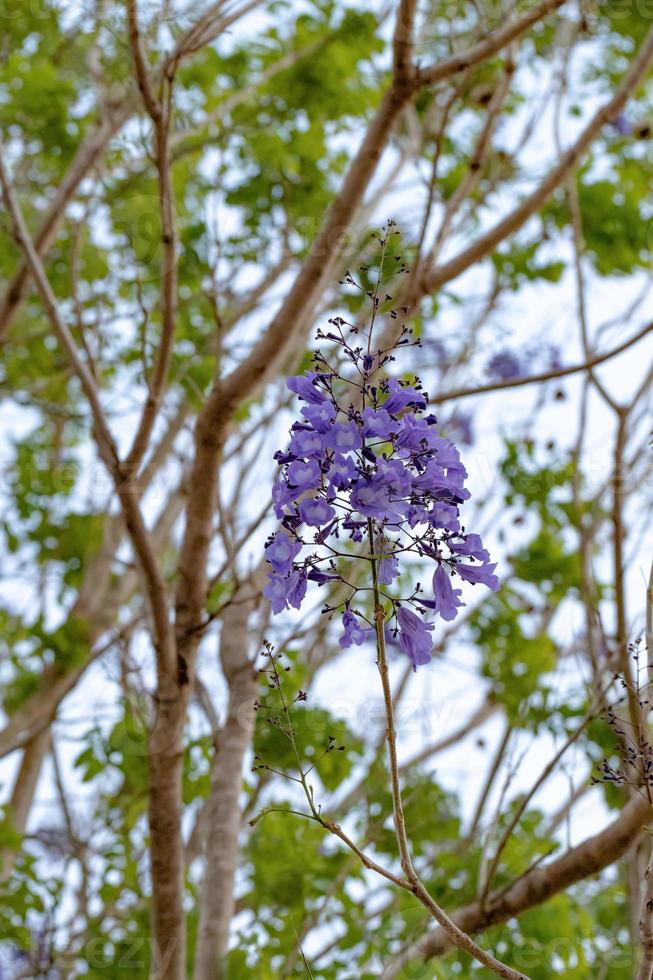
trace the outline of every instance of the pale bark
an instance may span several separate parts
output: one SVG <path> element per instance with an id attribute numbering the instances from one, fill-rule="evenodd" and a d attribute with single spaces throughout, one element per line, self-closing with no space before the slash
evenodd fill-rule
<path id="1" fill-rule="evenodd" d="M 211 791 L 207 806 L 206 822 L 208 829 L 205 842 L 205 868 L 194 976 L 196 980 L 214 980 L 224 974 L 223 961 L 227 952 L 230 926 L 235 904 L 234 882 L 238 860 L 239 837 L 242 815 L 240 802 L 241 798 L 243 761 L 250 746 L 254 728 L 254 706 L 258 685 L 258 678 L 251 659 L 248 624 L 253 602 L 235 602 L 226 609 L 222 617 L 220 647 L 221 666 L 229 689 L 229 699 L 227 717 L 219 733 L 214 759 Z"/>
<path id="2" fill-rule="evenodd" d="M 26 744 L 20 766 L 15 779 L 6 815 L 12 830 L 20 835 L 24 834 L 44 761 L 50 749 L 52 740 L 50 727 L 48 725 Z M 12 848 L 5 848 L 1 856 L 0 881 L 5 881 L 11 875 L 19 852 Z"/>

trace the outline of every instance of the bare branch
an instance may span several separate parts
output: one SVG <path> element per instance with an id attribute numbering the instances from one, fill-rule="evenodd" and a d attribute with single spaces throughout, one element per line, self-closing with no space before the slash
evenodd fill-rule
<path id="1" fill-rule="evenodd" d="M 53 243 L 65 217 L 67 206 L 80 184 L 97 163 L 110 140 L 126 122 L 132 111 L 125 106 L 121 106 L 113 111 L 105 111 L 96 126 L 92 128 L 86 138 L 82 141 L 68 170 L 58 186 L 56 193 L 34 240 L 34 244 L 39 257 L 44 258 Z M 0 341 L 1 343 L 26 295 L 30 276 L 30 267 L 25 263 L 17 271 L 8 285 L 0 306 Z"/>
<path id="2" fill-rule="evenodd" d="M 31 738 L 25 747 L 22 760 L 16 776 L 7 810 L 8 822 L 14 832 L 21 835 L 25 832 L 30 811 L 34 798 L 43 763 L 51 747 L 51 731 L 48 724 L 43 729 Z M 11 874 L 17 855 L 17 850 L 5 847 L 0 854 L 0 881 L 6 881 Z"/>

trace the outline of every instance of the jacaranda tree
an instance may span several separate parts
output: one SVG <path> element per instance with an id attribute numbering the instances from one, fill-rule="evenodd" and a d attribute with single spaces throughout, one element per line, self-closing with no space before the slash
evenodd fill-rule
<path id="1" fill-rule="evenodd" d="M 653 751 L 649 720 L 653 638 L 650 495 L 653 23 L 645 2 L 359 0 L 222 0 L 210 5 L 12 1 L 4 7 L 0 70 L 0 315 L 2 626 L 0 970 L 6 977 L 183 978 L 511 977 L 624 980 L 653 978 Z"/>

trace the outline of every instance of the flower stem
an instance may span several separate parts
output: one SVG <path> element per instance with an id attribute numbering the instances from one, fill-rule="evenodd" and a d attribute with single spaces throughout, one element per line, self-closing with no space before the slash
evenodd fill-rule
<path id="1" fill-rule="evenodd" d="M 368 531 L 373 581 L 374 615 L 377 649 L 377 660 L 383 691 L 386 719 L 386 732 L 391 780 L 394 820 L 402 870 L 412 884 L 417 877 L 412 865 L 407 839 L 404 814 L 399 782 L 396 746 L 396 728 L 385 646 L 385 615 L 380 596 L 378 578 L 378 561 L 375 555 L 373 519 L 368 518 Z"/>
<path id="2" fill-rule="evenodd" d="M 393 816 L 402 869 L 407 878 L 412 892 L 448 934 L 455 945 L 469 954 L 496 974 L 509 980 L 528 980 L 526 976 L 505 965 L 475 943 L 473 939 L 460 929 L 440 906 L 433 899 L 421 881 L 413 866 L 407 836 L 400 784 L 396 745 L 396 727 L 394 715 L 394 708 L 385 648 L 385 615 L 380 597 L 378 578 L 378 561 L 375 556 L 373 519 L 368 518 L 368 533 L 372 571 L 374 602 L 374 614 L 377 648 L 377 661 L 383 692 L 386 720 L 386 734 L 393 805 Z"/>

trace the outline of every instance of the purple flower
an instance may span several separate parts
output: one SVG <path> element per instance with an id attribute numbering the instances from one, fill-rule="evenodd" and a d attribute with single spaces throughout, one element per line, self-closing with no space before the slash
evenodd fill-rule
<path id="1" fill-rule="evenodd" d="M 329 432 L 333 421 L 336 415 L 336 410 L 333 404 L 326 400 L 318 405 L 310 405 L 301 409 L 301 413 L 313 427 L 317 432 L 324 433 Z"/>
<path id="2" fill-rule="evenodd" d="M 273 485 L 272 492 L 272 499 L 275 515 L 280 520 L 284 519 L 285 513 L 284 508 L 293 502 L 296 496 L 296 491 L 289 489 L 282 481 L 278 481 Z"/>
<path id="3" fill-rule="evenodd" d="M 378 580 L 380 584 L 390 585 L 400 575 L 398 558 L 392 554 L 384 554 L 380 561 L 378 568 Z"/>
<path id="4" fill-rule="evenodd" d="M 360 479 L 353 487 L 350 498 L 351 506 L 359 513 L 365 516 L 393 522 L 401 520 L 401 514 L 390 505 L 389 487 L 375 476 L 370 479 Z"/>
<path id="5" fill-rule="evenodd" d="M 341 453 L 346 453 L 361 448 L 363 441 L 361 431 L 354 421 L 344 423 L 336 423 L 331 426 L 328 435 L 328 446 Z"/>
<path id="6" fill-rule="evenodd" d="M 335 517 L 335 510 L 323 497 L 316 497 L 314 498 L 306 498 L 301 501 L 299 505 L 299 513 L 303 522 L 309 526 L 315 527 L 319 527 L 326 524 Z"/>
<path id="7" fill-rule="evenodd" d="M 376 479 L 391 489 L 396 497 L 405 497 L 410 493 L 412 486 L 412 482 L 410 474 L 404 465 L 400 460 L 386 460 L 379 457 L 377 464 Z"/>
<path id="8" fill-rule="evenodd" d="M 561 370 L 563 366 L 562 358 L 560 348 L 556 345 L 551 345 L 549 349 L 548 369 L 554 371 Z"/>
<path id="9" fill-rule="evenodd" d="M 433 526 L 445 529 L 454 532 L 459 531 L 460 527 L 458 516 L 458 510 L 455 505 L 441 501 L 436 501 L 429 515 L 429 521 Z"/>
<path id="10" fill-rule="evenodd" d="M 337 575 L 326 573 L 318 569 L 310 569 L 307 574 L 308 580 L 316 582 L 319 585 L 323 585 L 330 581 L 337 581 L 338 577 Z"/>
<path id="11" fill-rule="evenodd" d="M 456 568 L 457 572 L 464 580 L 473 584 L 483 584 L 493 591 L 498 591 L 500 585 L 498 577 L 494 572 L 497 563 L 486 563 L 479 565 L 466 565 L 462 563 L 457 563 Z"/>
<path id="12" fill-rule="evenodd" d="M 363 410 L 363 435 L 368 438 L 389 440 L 398 428 L 397 422 L 393 420 L 387 410 L 383 408 L 375 410 L 368 407 Z"/>
<path id="13" fill-rule="evenodd" d="M 342 615 L 343 633 L 339 640 L 340 647 L 344 649 L 354 645 L 361 646 L 374 631 L 370 628 L 366 628 L 362 626 L 358 618 L 346 607 Z"/>
<path id="14" fill-rule="evenodd" d="M 444 428 L 455 438 L 464 445 L 471 446 L 474 441 L 473 416 L 468 413 L 456 412 L 455 415 L 448 419 Z"/>
<path id="15" fill-rule="evenodd" d="M 308 371 L 305 375 L 288 377 L 286 384 L 288 389 L 299 395 L 299 397 L 312 404 L 318 405 L 326 400 L 326 396 L 315 389 L 314 383 L 318 376 L 315 372 Z"/>
<path id="16" fill-rule="evenodd" d="M 375 632 L 350 609 L 357 593 L 367 587 L 341 567 L 348 561 L 364 561 L 369 574 L 369 538 L 376 558 L 377 580 L 383 587 L 402 582 L 400 561 L 405 552 L 432 563 L 434 597 L 415 600 L 416 592 L 406 588 L 409 598 L 398 596 L 394 602 L 396 629 L 383 622 L 384 633 L 409 657 L 414 667 L 430 661 L 434 623 L 426 621 L 425 610 L 433 610 L 446 620 L 452 621 L 463 604 L 451 577 L 497 589 L 499 583 L 479 535 L 461 533 L 461 506 L 470 495 L 465 486 L 467 473 L 454 442 L 440 435 L 435 415 L 426 412 L 427 400 L 417 380 L 411 385 L 394 378 L 376 381 L 369 375 L 395 359 L 392 352 L 417 343 L 408 327 L 403 327 L 394 347 L 367 355 L 357 339 L 349 343 L 344 333 L 345 320 L 333 318 L 338 330 L 317 336 L 342 348 L 337 360 L 354 366 L 355 375 L 334 373 L 327 358 L 318 351 L 314 356 L 315 370 L 288 380 L 288 388 L 301 397 L 300 418 L 291 425 L 289 446 L 273 454 L 280 468 L 280 477 L 272 491 L 274 510 L 283 528 L 266 542 L 265 553 L 272 569 L 264 591 L 275 613 L 301 606 L 310 580 L 319 586 L 338 582 L 345 590 L 341 603 L 343 630 L 340 646 L 360 645 Z M 514 369 L 515 356 L 506 352 L 493 358 L 493 369 L 509 375 Z M 308 553 L 299 558 L 304 546 L 298 533 L 302 524 L 314 529 Z M 350 403 L 352 383 L 362 396 L 362 412 Z M 328 596 L 324 611 L 333 612 L 332 597 Z M 419 615 L 401 605 L 414 602 Z M 350 328 L 355 338 L 359 329 Z"/>
<path id="17" fill-rule="evenodd" d="M 417 409 L 424 409 L 427 403 L 422 393 L 413 387 L 407 386 L 403 386 L 395 379 L 389 379 L 387 386 L 388 396 L 382 407 L 391 414 L 397 414 L 407 407 L 411 406 Z"/>
<path id="18" fill-rule="evenodd" d="M 295 570 L 287 576 L 283 577 L 273 572 L 269 576 L 267 585 L 263 588 L 263 594 L 271 603 L 273 613 L 277 614 L 292 606 L 294 608 L 299 609 L 306 593 L 307 583 L 307 573 L 303 570 Z"/>
<path id="19" fill-rule="evenodd" d="M 406 509 L 405 515 L 408 525 L 412 528 L 419 524 L 424 524 L 429 522 L 429 512 L 423 507 L 418 507 L 411 505 Z"/>
<path id="20" fill-rule="evenodd" d="M 451 441 L 444 437 L 438 437 L 434 445 L 437 452 L 437 461 L 440 466 L 446 470 L 453 469 L 461 470 L 464 476 L 467 476 L 466 470 L 462 465 L 459 451 Z"/>
<path id="21" fill-rule="evenodd" d="M 410 610 L 400 606 L 397 612 L 397 619 L 399 627 L 399 643 L 401 648 L 409 657 L 415 670 L 417 666 L 429 663 L 431 658 L 432 640 L 430 633 L 435 626 L 431 623 L 426 623 L 418 616 Z"/>
<path id="22" fill-rule="evenodd" d="M 480 535 L 474 533 L 470 533 L 459 539 L 455 538 L 449 539 L 447 543 L 452 552 L 457 555 L 462 555 L 475 558 L 480 561 L 485 562 L 489 561 L 489 553 L 484 549 Z"/>
<path id="23" fill-rule="evenodd" d="M 438 437 L 435 429 L 424 419 L 418 419 L 412 412 L 403 417 L 401 430 L 396 437 L 395 442 L 399 448 L 413 452 L 418 452 L 425 449 L 434 448 Z"/>
<path id="24" fill-rule="evenodd" d="M 460 469 L 450 465 L 446 473 L 436 460 L 429 460 L 423 473 L 413 479 L 413 490 L 428 496 L 435 500 L 443 500 L 450 503 L 462 502 L 470 496 L 469 491 L 464 488 L 464 468 Z"/>
<path id="25" fill-rule="evenodd" d="M 265 549 L 266 558 L 275 572 L 281 575 L 286 575 L 292 568 L 294 559 L 301 550 L 302 546 L 301 542 L 294 539 L 285 531 L 279 531 Z"/>
<path id="26" fill-rule="evenodd" d="M 307 586 L 307 573 L 305 569 L 302 569 L 292 572 L 288 579 L 288 599 L 289 605 L 298 610 L 306 594 Z"/>
<path id="27" fill-rule="evenodd" d="M 631 134 L 633 130 L 632 123 L 622 114 L 618 114 L 616 118 L 610 121 L 609 125 L 611 125 L 620 136 L 627 136 Z"/>
<path id="28" fill-rule="evenodd" d="M 325 447 L 325 436 L 307 427 L 296 427 L 293 432 L 290 443 L 290 451 L 296 456 L 310 458 L 320 458 L 323 456 Z"/>
<path id="29" fill-rule="evenodd" d="M 341 454 L 335 454 L 331 465 L 328 471 L 328 476 L 330 483 L 330 489 L 337 489 L 342 490 L 349 486 L 350 482 L 358 477 L 358 471 L 352 457 L 346 457 Z"/>
<path id="30" fill-rule="evenodd" d="M 487 366 L 487 371 L 491 378 L 501 381 L 506 380 L 511 380 L 520 377 L 524 374 L 524 368 L 519 358 L 514 354 L 506 349 L 495 354 L 490 360 Z"/>
<path id="31" fill-rule="evenodd" d="M 312 489 L 316 489 L 320 484 L 322 475 L 319 463 L 314 458 L 307 461 L 296 460 L 288 465 L 287 476 L 288 485 L 294 488 L 297 493 Z"/>
<path id="32" fill-rule="evenodd" d="M 434 605 L 435 611 L 439 613 L 442 619 L 446 621 L 453 621 L 457 615 L 458 608 L 465 605 L 460 599 L 461 590 L 453 589 L 450 577 L 445 569 L 442 565 L 439 564 L 433 576 L 433 587 L 435 603 Z"/>

